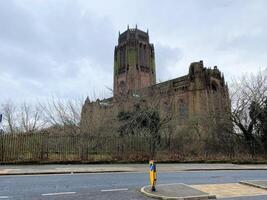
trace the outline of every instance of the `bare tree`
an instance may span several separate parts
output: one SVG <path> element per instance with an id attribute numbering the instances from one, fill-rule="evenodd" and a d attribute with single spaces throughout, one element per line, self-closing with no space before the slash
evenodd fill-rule
<path id="1" fill-rule="evenodd" d="M 161 138 L 161 134 L 160 130 L 164 128 L 168 128 L 168 123 L 172 120 L 173 116 L 173 112 L 170 111 L 173 109 L 173 97 L 168 96 L 164 97 L 169 99 L 162 100 L 162 94 L 143 95 L 141 94 L 133 94 L 131 103 L 133 108 L 131 111 L 120 111 L 118 114 L 118 119 L 121 123 L 119 130 L 121 136 L 126 135 L 136 135 L 148 137 L 150 140 L 150 156 L 154 159 L 156 155 L 157 146 L 160 144 Z M 127 96 L 125 97 L 122 96 L 121 98 L 127 98 Z M 169 134 L 169 138 L 171 137 Z"/>
<path id="2" fill-rule="evenodd" d="M 13 134 L 18 133 L 33 133 L 39 130 L 44 127 L 45 124 L 43 119 L 42 110 L 39 106 L 39 105 L 34 104 L 30 104 L 25 102 L 20 105 L 15 105 L 12 101 L 8 101 L 2 105 L 3 115 L 3 124 L 4 132 Z"/>
<path id="3" fill-rule="evenodd" d="M 48 125 L 56 127 L 62 127 L 66 129 L 71 129 L 71 131 L 76 133 L 79 128 L 80 122 L 80 118 L 82 103 L 83 102 L 78 100 L 72 101 L 66 101 L 59 99 L 52 98 L 52 100 L 40 105 L 40 106 L 43 111 L 45 120 Z"/>
<path id="4" fill-rule="evenodd" d="M 22 132 L 29 133 L 33 133 L 40 129 L 44 127 L 46 123 L 45 122 L 43 118 L 43 109 L 38 105 L 31 105 L 24 102 L 21 106 L 20 109 L 20 115 L 19 119 L 20 129 Z"/>
<path id="5" fill-rule="evenodd" d="M 8 101 L 2 105 L 3 115 L 3 126 L 4 132 L 13 134 L 18 132 L 18 125 L 16 113 L 17 109 L 16 105 L 11 101 Z"/>
<path id="6" fill-rule="evenodd" d="M 238 135 L 242 134 L 246 141 L 250 146 L 251 150 L 253 150 L 256 144 L 255 128 L 257 116 L 261 114 L 262 110 L 260 109 L 252 113 L 253 105 L 256 104 L 262 106 L 266 100 L 267 96 L 267 69 L 263 70 L 265 71 L 260 71 L 256 74 L 252 74 L 249 76 L 244 76 L 238 80 L 234 80 L 231 87 L 231 98 L 232 106 L 231 119 L 235 126 L 235 131 Z"/>

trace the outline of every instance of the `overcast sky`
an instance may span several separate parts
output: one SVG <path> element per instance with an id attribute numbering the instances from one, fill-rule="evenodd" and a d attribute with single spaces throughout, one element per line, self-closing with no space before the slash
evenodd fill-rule
<path id="1" fill-rule="evenodd" d="M 0 103 L 12 99 L 16 101 L 30 101 L 43 100 L 53 96 L 65 99 L 76 99 L 87 95 L 103 97 L 110 95 L 107 88 L 112 88 L 113 80 L 113 55 L 119 31 L 123 32 L 127 28 L 127 24 L 134 28 L 136 23 L 140 29 L 145 30 L 149 29 L 150 40 L 155 46 L 157 74 L 157 81 L 163 81 L 184 75 L 188 72 L 188 67 L 191 62 L 202 60 L 207 67 L 217 65 L 225 75 L 227 80 L 236 75 L 253 72 L 261 68 L 267 67 L 267 1 L 263 0 L 201 0 L 189 1 L 169 0 L 164 1 L 160 0 L 109 1 L 67 0 L 0 0 L 0 90 L 1 94 Z"/>

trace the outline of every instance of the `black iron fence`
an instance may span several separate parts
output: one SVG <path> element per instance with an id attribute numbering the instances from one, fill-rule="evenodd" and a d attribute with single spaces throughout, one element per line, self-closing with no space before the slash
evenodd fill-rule
<path id="1" fill-rule="evenodd" d="M 51 162 L 55 161 L 59 162 L 78 161 L 90 161 L 94 162 L 101 161 L 126 160 L 131 159 L 140 159 L 149 157 L 150 147 L 150 142 L 148 138 L 140 137 L 96 137 L 84 135 L 60 135 L 38 134 L 17 134 L 15 135 L 8 134 L 0 136 L 0 163 L 21 162 L 27 162 L 34 161 L 32 162 L 44 161 Z"/>
<path id="2" fill-rule="evenodd" d="M 119 137 L 100 137 L 84 135 L 62 135 L 40 134 L 8 134 L 4 135 L 0 135 L 0 163 L 38 162 L 42 163 L 65 162 L 98 162 L 131 161 L 146 161 L 150 158 L 151 152 L 151 138 L 139 136 Z M 157 159 L 162 161 L 173 160 L 188 160 L 223 159 L 227 160 L 240 157 L 240 153 L 242 149 L 225 148 L 227 145 L 221 144 L 224 149 L 217 146 L 208 145 L 199 141 L 194 141 L 186 142 L 177 137 L 168 138 L 163 136 L 159 145 L 157 145 Z M 238 146 L 233 144 L 233 147 Z M 247 155 L 245 152 L 243 155 Z"/>

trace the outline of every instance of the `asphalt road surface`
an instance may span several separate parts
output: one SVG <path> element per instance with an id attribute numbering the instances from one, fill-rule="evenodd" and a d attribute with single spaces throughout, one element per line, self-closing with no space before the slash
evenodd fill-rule
<path id="1" fill-rule="evenodd" d="M 99 200 L 106 200 L 110 199 L 117 200 L 141 200 L 150 199 L 143 196 L 139 191 L 141 187 L 148 184 L 148 173 L 103 173 L 101 174 L 81 174 L 59 175 L 40 175 L 18 176 L 0 176 L 0 200 L 5 199 L 27 200 L 34 199 L 40 199 L 44 200 L 49 199 L 56 199 Z M 267 170 L 248 170 L 244 171 L 205 171 L 183 172 L 158 173 L 158 184 L 173 183 L 199 184 L 220 183 L 232 183 L 244 180 L 260 180 L 267 179 Z M 235 200 L 267 200 L 267 196 L 259 196 L 255 197 L 232 198 Z"/>

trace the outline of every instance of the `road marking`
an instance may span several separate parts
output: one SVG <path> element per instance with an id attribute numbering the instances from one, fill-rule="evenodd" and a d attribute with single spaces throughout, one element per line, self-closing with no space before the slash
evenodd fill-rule
<path id="1" fill-rule="evenodd" d="M 121 191 L 126 191 L 129 189 L 127 188 L 121 188 L 119 189 L 109 189 L 101 190 L 101 192 L 108 192 Z"/>
<path id="2" fill-rule="evenodd" d="M 76 192 L 61 192 L 57 193 L 50 193 L 42 194 L 42 196 L 47 196 L 60 195 L 65 195 L 72 194 L 76 194 Z"/>
<path id="3" fill-rule="evenodd" d="M 0 196 L 0 199 L 8 199 L 10 197 L 6 196 Z"/>

